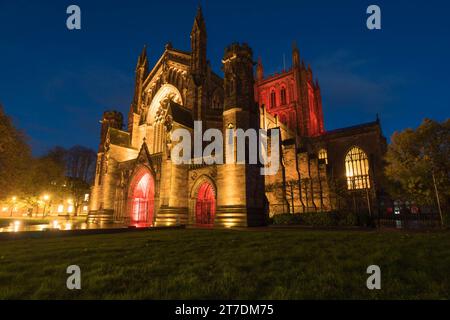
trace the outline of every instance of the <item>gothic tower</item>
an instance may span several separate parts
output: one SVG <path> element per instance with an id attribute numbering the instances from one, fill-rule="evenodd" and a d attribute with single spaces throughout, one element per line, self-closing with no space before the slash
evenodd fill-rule
<path id="1" fill-rule="evenodd" d="M 301 61 L 299 50 L 296 44 L 294 42 L 292 50 L 292 64 L 293 74 L 295 81 L 296 89 L 298 93 L 298 102 L 296 105 L 296 111 L 297 121 L 300 125 L 295 129 L 300 136 L 316 136 L 324 132 L 324 128 L 321 97 L 317 79 L 314 82 L 311 66 L 306 67 L 302 59 Z"/>
<path id="2" fill-rule="evenodd" d="M 121 112 L 115 111 L 106 111 L 103 113 L 103 117 L 101 121 L 101 132 L 100 137 L 99 152 L 103 152 L 104 150 L 107 135 L 109 128 L 118 129 L 118 130 L 122 130 L 123 124 L 123 116 Z"/>
<path id="3" fill-rule="evenodd" d="M 143 89 L 143 85 L 146 77 L 148 73 L 148 62 L 146 50 L 146 46 L 145 45 L 138 59 L 135 71 L 135 89 L 133 101 L 130 107 L 130 110 L 128 116 L 128 131 L 131 136 L 131 142 L 132 146 L 138 148 L 137 141 L 138 135 L 138 127 L 140 123 L 142 109 Z"/>
<path id="4" fill-rule="evenodd" d="M 145 45 L 138 59 L 135 71 L 135 90 L 134 97 L 132 105 L 132 111 L 139 114 L 140 113 L 142 98 L 143 83 L 148 72 L 148 62 L 146 50 L 146 46 Z"/>
<path id="5" fill-rule="evenodd" d="M 262 59 L 260 57 L 258 60 L 256 74 L 256 81 L 262 81 L 264 78 L 264 71 L 262 63 Z"/>
<path id="6" fill-rule="evenodd" d="M 207 39 L 206 26 L 200 5 L 196 15 L 190 37 L 191 37 L 191 53 L 190 70 L 191 80 L 189 84 L 188 104 L 191 105 L 193 110 L 194 120 L 201 120 L 204 116 L 204 110 L 206 107 L 206 94 L 207 88 L 206 79 L 208 67 L 207 56 Z"/>
<path id="7" fill-rule="evenodd" d="M 204 80 L 205 74 L 206 74 L 207 64 L 206 52 L 207 40 L 206 25 L 203 16 L 201 7 L 198 7 L 197 15 L 196 15 L 191 33 L 191 48 L 192 52 L 191 67 L 191 72 L 195 81 L 196 85 L 201 85 Z"/>
<path id="8" fill-rule="evenodd" d="M 217 179 L 218 191 L 216 225 L 225 226 L 252 226 L 263 225 L 265 221 L 264 212 L 264 177 L 260 172 L 260 165 L 248 163 L 249 154 L 248 142 L 250 138 L 246 139 L 246 163 L 238 163 L 236 156 L 237 139 L 234 135 L 230 135 L 230 131 L 254 129 L 258 132 L 259 126 L 259 111 L 254 100 L 254 89 L 253 66 L 252 49 L 246 44 L 232 44 L 227 48 L 223 59 L 224 83 L 224 89 L 225 95 L 224 99 L 223 126 L 226 163 L 219 166 Z M 231 144 L 234 149 L 228 149 Z"/>
<path id="9" fill-rule="evenodd" d="M 111 130 L 121 131 L 123 124 L 123 114 L 117 111 L 105 111 L 101 121 L 101 129 L 99 149 L 97 155 L 96 173 L 95 176 L 94 185 L 91 190 L 90 206 L 91 210 L 97 211 L 97 217 L 99 221 L 112 222 L 112 218 L 113 212 L 111 208 L 113 207 L 114 190 L 110 187 L 112 182 L 113 177 L 106 174 L 112 165 L 109 160 L 110 154 L 110 144 Z"/>

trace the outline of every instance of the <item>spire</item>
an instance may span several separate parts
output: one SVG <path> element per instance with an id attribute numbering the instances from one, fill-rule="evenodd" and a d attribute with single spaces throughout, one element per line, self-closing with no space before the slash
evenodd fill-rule
<path id="1" fill-rule="evenodd" d="M 144 45 L 143 49 L 140 55 L 139 55 L 135 73 L 135 91 L 132 106 L 131 104 L 130 113 L 139 113 L 141 105 L 143 86 L 144 81 L 148 73 L 148 62 L 146 49 L 146 45 Z"/>
<path id="2" fill-rule="evenodd" d="M 313 72 L 310 64 L 308 63 L 307 69 L 307 73 L 309 81 L 311 81 L 312 84 L 313 82 L 313 78 L 314 80 L 313 73 Z"/>
<path id="3" fill-rule="evenodd" d="M 146 49 L 146 45 L 144 45 L 144 46 L 140 55 L 139 55 L 136 69 L 142 68 L 143 66 L 146 72 L 148 65 L 147 53 Z"/>
<path id="4" fill-rule="evenodd" d="M 147 47 L 145 43 L 144 45 L 140 56 L 140 58 L 146 58 L 147 55 L 146 48 Z"/>
<path id="5" fill-rule="evenodd" d="M 191 71 L 197 84 L 201 83 L 203 78 L 206 73 L 207 66 L 206 55 L 207 39 L 206 26 L 203 15 L 201 7 L 199 5 L 191 33 L 191 49 L 192 53 L 191 66 Z"/>
<path id="6" fill-rule="evenodd" d="M 259 81 L 263 80 L 264 76 L 264 71 L 262 63 L 262 60 L 260 56 L 258 59 L 258 60 L 256 72 L 256 77 L 257 81 Z"/>
<path id="7" fill-rule="evenodd" d="M 300 65 L 300 55 L 299 50 L 295 41 L 294 40 L 292 47 L 292 61 L 293 67 L 299 67 Z"/>
<path id="8" fill-rule="evenodd" d="M 199 28 L 207 29 L 204 27 L 206 27 L 202 11 L 201 5 L 199 5 L 197 9 L 197 13 L 194 21 L 194 25 L 193 30 L 196 26 Z"/>

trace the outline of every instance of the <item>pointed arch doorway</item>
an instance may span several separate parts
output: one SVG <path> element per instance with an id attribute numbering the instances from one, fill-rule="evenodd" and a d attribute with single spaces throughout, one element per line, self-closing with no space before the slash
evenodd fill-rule
<path id="1" fill-rule="evenodd" d="M 145 168 L 141 168 L 134 177 L 130 185 L 129 207 L 130 223 L 138 227 L 152 226 L 154 218 L 154 207 L 155 185 L 153 177 L 149 169 Z"/>
<path id="2" fill-rule="evenodd" d="M 211 183 L 205 181 L 199 186 L 195 206 L 195 221 L 196 225 L 203 226 L 213 226 L 214 222 L 216 207 L 216 198 L 214 189 Z"/>

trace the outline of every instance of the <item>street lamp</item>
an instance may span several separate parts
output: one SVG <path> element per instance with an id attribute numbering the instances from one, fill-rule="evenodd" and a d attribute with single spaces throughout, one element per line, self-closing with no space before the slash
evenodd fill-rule
<path id="1" fill-rule="evenodd" d="M 47 194 L 44 194 L 42 198 L 43 198 L 44 202 L 43 217 L 45 216 L 46 212 L 47 202 L 50 198 L 51 197 Z"/>
<path id="2" fill-rule="evenodd" d="M 68 215 L 72 214 L 73 212 L 74 207 L 73 204 L 73 202 L 74 204 L 73 199 L 69 198 L 67 201 L 69 205 L 68 206 L 67 211 Z"/>
<path id="3" fill-rule="evenodd" d="M 18 197 L 14 196 L 12 198 L 12 204 L 10 212 L 10 217 L 12 217 L 13 212 L 17 198 Z"/>

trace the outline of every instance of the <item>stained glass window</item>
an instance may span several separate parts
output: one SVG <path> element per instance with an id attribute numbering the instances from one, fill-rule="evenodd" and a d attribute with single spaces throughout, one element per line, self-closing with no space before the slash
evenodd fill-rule
<path id="1" fill-rule="evenodd" d="M 324 159 L 326 164 L 328 164 L 328 160 L 327 151 L 326 149 L 320 149 L 318 153 L 318 159 Z"/>
<path id="2" fill-rule="evenodd" d="M 347 154 L 345 159 L 345 163 L 347 182 L 347 186 L 349 190 L 367 189 L 370 188 L 369 169 L 369 163 L 367 155 L 361 148 L 357 147 L 353 147 Z"/>

